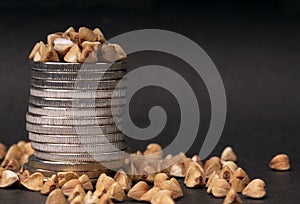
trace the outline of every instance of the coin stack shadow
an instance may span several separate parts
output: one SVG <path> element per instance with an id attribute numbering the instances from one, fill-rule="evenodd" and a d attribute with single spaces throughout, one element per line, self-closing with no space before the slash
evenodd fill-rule
<path id="1" fill-rule="evenodd" d="M 91 178 L 97 178 L 101 173 L 116 169 L 121 167 L 126 157 L 127 146 L 124 141 L 124 135 L 119 129 L 122 120 L 122 116 L 125 103 L 126 85 L 115 87 L 126 73 L 126 62 L 115 62 L 111 66 L 105 63 L 88 64 L 70 63 L 55 63 L 47 62 L 45 63 L 32 63 L 31 68 L 31 81 L 29 105 L 26 117 L 27 122 L 26 126 L 35 154 L 29 158 L 29 161 L 24 168 L 32 172 L 41 172 L 47 177 L 62 171 L 72 171 L 78 173 L 79 175 L 86 174 Z"/>

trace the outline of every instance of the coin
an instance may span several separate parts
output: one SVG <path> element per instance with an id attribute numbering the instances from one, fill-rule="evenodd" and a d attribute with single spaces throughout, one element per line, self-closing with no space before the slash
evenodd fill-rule
<path id="1" fill-rule="evenodd" d="M 103 144 L 106 143 L 122 141 L 124 140 L 124 134 L 120 132 L 102 135 L 80 135 L 82 136 L 74 135 L 55 135 L 41 134 L 30 132 L 28 134 L 29 139 L 32 141 L 43 143 L 63 144 L 67 143 L 68 144 L 82 144 L 99 143 Z"/>
<path id="2" fill-rule="evenodd" d="M 96 162 L 67 162 L 65 161 L 61 162 L 55 161 L 41 160 L 33 156 L 29 157 L 29 162 L 28 162 L 31 167 L 45 169 L 52 171 L 99 171 L 107 169 L 107 168 L 112 169 L 117 169 L 123 166 L 124 162 L 124 160 L 118 160 L 106 162 L 100 162 L 102 163 Z"/>
<path id="3" fill-rule="evenodd" d="M 85 153 L 102 153 L 106 152 L 106 153 L 110 152 L 114 152 L 118 150 L 122 150 L 126 149 L 126 145 L 124 142 L 120 142 L 101 144 L 95 144 L 97 143 L 89 144 L 52 144 L 31 142 L 32 147 L 33 149 L 45 152 L 58 153 L 76 153 L 80 154 Z"/>
<path id="4" fill-rule="evenodd" d="M 99 81 L 91 81 L 80 83 L 76 83 L 73 81 L 62 81 L 44 80 L 40 80 L 32 78 L 30 82 L 31 86 L 39 88 L 52 89 L 69 89 L 90 90 L 96 90 L 94 89 L 100 90 L 104 90 L 108 89 L 112 90 L 115 89 L 116 85 L 118 84 L 119 80 Z M 119 86 L 119 88 L 125 88 L 126 86 L 123 81 Z"/>
<path id="5" fill-rule="evenodd" d="M 118 71 L 96 72 L 50 72 L 52 71 L 43 72 L 39 71 L 31 70 L 31 78 L 42 80 L 51 80 L 68 81 L 72 81 L 85 80 L 83 81 L 90 80 L 97 80 L 99 81 L 117 79 L 121 79 L 125 76 L 126 72 L 122 71 Z"/>
<path id="6" fill-rule="evenodd" d="M 104 116 L 121 116 L 124 112 L 124 108 L 122 107 L 101 108 L 69 108 L 49 107 L 40 107 L 32 105 L 28 105 L 28 112 L 33 114 L 47 116 L 68 116 L 72 117 L 77 120 L 77 119 L 81 119 L 83 117 Z"/>
<path id="7" fill-rule="evenodd" d="M 116 126 L 112 125 L 96 126 L 60 126 L 44 125 L 40 125 L 29 123 L 27 121 L 26 125 L 27 131 L 36 133 L 49 134 L 69 135 L 92 135 L 103 134 L 114 133 L 119 132 L 119 130 Z"/>
<path id="8" fill-rule="evenodd" d="M 60 171 L 53 171 L 40 168 L 35 168 L 30 166 L 29 163 L 27 163 L 24 165 L 24 169 L 25 169 L 32 173 L 40 172 L 41 173 L 46 177 L 45 180 L 47 180 L 47 176 L 49 178 L 53 175 L 57 174 Z M 102 169 L 104 170 L 92 171 L 72 171 L 78 174 L 80 176 L 84 174 L 86 174 L 93 182 L 93 179 L 97 179 L 100 175 L 100 174 L 104 173 L 109 174 L 113 171 L 109 169 Z"/>
<path id="9" fill-rule="evenodd" d="M 125 150 L 124 151 L 120 151 L 105 153 L 96 154 L 92 153 L 83 153 L 79 154 L 71 153 L 48 153 L 35 150 L 34 156 L 40 159 L 55 161 L 70 161 L 77 162 L 75 161 L 82 162 L 100 162 L 116 160 L 124 159 L 128 158 L 128 153 L 124 152 Z"/>
<path id="10" fill-rule="evenodd" d="M 126 104 L 126 99 L 124 98 L 103 99 L 74 99 L 54 98 L 43 98 L 32 96 L 30 96 L 29 101 L 29 103 L 37 106 L 60 107 L 70 107 L 68 108 L 74 107 L 83 108 L 106 107 L 117 106 L 121 106 Z"/>
<path id="11" fill-rule="evenodd" d="M 122 70 L 126 70 L 127 63 L 124 61 L 119 61 L 121 62 L 107 63 L 96 63 L 92 64 L 84 63 L 68 63 L 58 62 L 60 63 L 52 62 L 42 62 L 44 63 L 38 62 L 33 62 L 31 66 L 31 69 L 39 71 L 47 71 L 68 72 L 73 72 L 81 70 L 82 71 L 89 71 L 93 72 L 102 71 L 109 71 Z"/>
<path id="12" fill-rule="evenodd" d="M 71 90 L 51 89 L 42 89 L 31 87 L 30 89 L 30 93 L 32 96 L 48 98 L 75 98 L 73 99 L 82 98 L 87 98 L 91 99 L 96 98 L 108 98 L 117 97 L 117 98 L 121 97 L 125 97 L 126 93 L 126 89 L 108 90 L 99 90 L 95 91 L 89 90 L 91 91 L 85 90 L 80 90 L 82 91 L 75 90 Z"/>
<path id="13" fill-rule="evenodd" d="M 120 124 L 122 120 L 121 117 L 80 117 L 73 117 L 71 116 L 67 117 L 49 116 L 45 116 L 28 113 L 26 115 L 26 121 L 36 124 L 53 125 L 79 125 L 96 125 L 115 124 Z"/>

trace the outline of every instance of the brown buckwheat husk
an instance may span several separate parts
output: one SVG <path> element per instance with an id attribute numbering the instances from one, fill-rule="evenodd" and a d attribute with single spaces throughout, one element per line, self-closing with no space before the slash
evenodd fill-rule
<path id="1" fill-rule="evenodd" d="M 270 168 L 276 170 L 281 171 L 285 171 L 290 169 L 290 163 L 288 155 L 284 154 L 279 154 L 275 156 L 274 156 L 270 162 L 269 165 Z"/>

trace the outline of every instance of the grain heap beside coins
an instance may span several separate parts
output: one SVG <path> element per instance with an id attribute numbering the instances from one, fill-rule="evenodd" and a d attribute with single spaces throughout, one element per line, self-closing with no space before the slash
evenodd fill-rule
<path id="1" fill-rule="evenodd" d="M 116 89 L 116 86 L 126 74 L 126 55 L 122 48 L 118 45 L 107 42 L 103 34 L 99 28 L 91 29 L 84 27 L 80 27 L 77 32 L 72 26 L 65 31 L 53 33 L 47 36 L 47 44 L 37 42 L 29 56 L 33 61 L 31 65 L 31 82 L 28 112 L 26 116 L 26 126 L 32 147 L 35 151 L 34 156 L 30 157 L 28 163 L 24 168 L 32 172 L 42 172 L 46 177 L 60 171 L 72 171 L 80 175 L 85 174 L 92 178 L 97 178 L 103 172 L 107 173 L 110 169 L 117 169 L 122 166 L 126 155 L 122 152 L 128 150 L 124 140 L 124 135 L 119 128 L 122 121 L 123 108 L 125 104 L 126 86 L 122 85 Z"/>
<path id="2" fill-rule="evenodd" d="M 0 143 L 0 150 L 3 160 L 0 172 L 0 188 L 20 185 L 29 190 L 34 191 L 40 191 L 41 194 L 48 195 L 46 204 L 54 204 L 52 203 L 64 204 L 68 203 L 75 204 L 83 204 L 94 203 L 104 204 L 116 202 L 121 202 L 130 200 L 147 202 L 155 204 L 171 204 L 184 196 L 182 186 L 180 181 L 182 177 L 184 185 L 188 188 L 206 189 L 207 193 L 218 198 L 224 198 L 223 204 L 237 204 L 242 203 L 242 198 L 245 197 L 256 199 L 264 198 L 266 194 L 265 183 L 262 179 L 258 178 L 250 179 L 245 170 L 236 163 L 237 157 L 232 148 L 230 147 L 225 148 L 221 157 L 214 156 L 208 159 L 203 164 L 198 155 L 189 158 L 183 152 L 176 155 L 168 155 L 163 157 L 160 145 L 156 144 L 149 144 L 144 152 L 138 151 L 132 154 L 125 162 L 124 169 L 120 169 L 116 172 L 110 175 L 102 173 L 94 183 L 87 174 L 79 175 L 75 172 L 60 172 L 46 177 L 41 173 L 33 173 L 22 169 L 22 162 L 19 169 L 10 169 L 7 164 L 14 159 L 18 161 L 24 155 L 31 155 L 34 151 L 28 143 L 22 141 L 15 145 L 12 145 L 6 153 L 6 147 Z M 287 170 L 287 164 L 290 165 L 287 155 L 280 154 L 270 161 L 271 168 L 275 169 L 271 164 L 280 163 L 278 170 L 282 169 Z M 124 170 L 130 172 L 126 174 Z M 142 155 L 146 157 L 139 157 Z"/>

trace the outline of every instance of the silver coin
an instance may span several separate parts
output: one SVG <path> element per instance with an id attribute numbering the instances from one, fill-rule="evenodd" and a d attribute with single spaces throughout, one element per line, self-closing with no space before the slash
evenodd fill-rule
<path id="1" fill-rule="evenodd" d="M 48 89 L 67 89 L 90 90 L 88 89 L 95 90 L 93 89 L 101 90 L 105 90 L 109 89 L 111 90 L 115 89 L 116 85 L 118 84 L 119 80 L 99 81 L 91 81 L 80 83 L 74 83 L 74 81 L 58 81 L 44 80 L 40 80 L 32 78 L 31 77 L 30 85 L 34 87 Z M 119 88 L 126 88 L 126 84 L 122 83 Z"/>
<path id="2" fill-rule="evenodd" d="M 124 60 L 119 62 L 109 63 L 96 63 L 90 64 L 84 63 L 86 64 L 80 63 L 74 63 L 54 62 L 33 62 L 31 66 L 31 69 L 39 71 L 49 71 L 66 72 L 85 71 L 95 72 L 102 71 L 109 71 L 122 70 L 126 70 L 127 64 Z"/>
<path id="3" fill-rule="evenodd" d="M 97 143 L 102 144 L 114 142 L 123 141 L 125 137 L 123 133 L 120 132 L 102 135 L 79 135 L 81 136 L 75 135 L 55 135 L 41 134 L 30 132 L 28 134 L 29 139 L 32 141 L 43 143 L 62 144 L 86 144 Z"/>
<path id="4" fill-rule="evenodd" d="M 82 162 L 100 162 L 118 160 L 122 159 L 126 159 L 128 156 L 128 154 L 121 151 L 112 152 L 106 153 L 95 154 L 91 153 L 83 153 L 79 154 L 69 153 L 48 153 L 35 150 L 34 156 L 38 158 L 47 160 L 56 161 L 70 161 L 77 162 L 75 161 Z"/>
<path id="5" fill-rule="evenodd" d="M 35 168 L 29 165 L 31 164 L 27 163 L 24 165 L 24 169 L 28 170 L 30 173 L 34 173 L 39 172 L 43 174 L 45 178 L 46 181 L 48 176 L 49 179 L 52 175 L 58 174 L 57 173 L 60 171 L 53 171 L 45 169 L 39 168 Z M 80 176 L 84 174 L 86 174 L 93 182 L 93 179 L 97 179 L 100 175 L 100 174 L 104 173 L 109 174 L 113 171 L 109 169 L 102 169 L 104 170 L 92 171 L 72 171 L 78 174 Z"/>
<path id="6" fill-rule="evenodd" d="M 79 118 L 75 118 L 71 116 L 67 117 L 47 116 L 38 115 L 29 113 L 27 113 L 26 116 L 26 121 L 32 123 L 36 124 L 53 125 L 68 125 L 66 126 L 73 125 L 94 125 L 119 124 L 121 123 L 122 119 L 121 117 L 114 117 L 116 118 L 110 117 L 89 117 L 91 118 L 85 117 Z"/>
<path id="7" fill-rule="evenodd" d="M 122 71 L 118 71 L 96 72 L 50 72 L 52 71 L 43 72 L 39 71 L 31 70 L 31 78 L 42 80 L 50 80 L 69 81 L 76 81 L 85 80 L 83 81 L 90 80 L 97 80 L 99 81 L 117 79 L 121 79 L 125 76 L 126 72 Z"/>
<path id="8" fill-rule="evenodd" d="M 68 116 L 72 117 L 77 120 L 77 119 L 81 119 L 83 117 L 104 116 L 121 116 L 124 112 L 124 107 L 120 107 L 102 108 L 68 108 L 48 107 L 41 107 L 30 105 L 29 104 L 28 109 L 29 113 L 46 116 Z"/>
<path id="9" fill-rule="evenodd" d="M 126 149 L 126 145 L 124 142 L 120 142 L 103 144 L 55 144 L 51 144 L 31 142 L 32 147 L 33 149 L 45 152 L 56 153 L 79 153 L 77 154 L 86 153 L 103 153 L 114 152 L 118 150 L 122 150 Z"/>
<path id="10" fill-rule="evenodd" d="M 71 135 L 91 135 L 104 134 L 115 133 L 120 131 L 117 127 L 113 125 L 97 126 L 58 126 L 44 125 L 40 125 L 29 123 L 27 121 L 26 126 L 27 131 L 36 133 L 47 134 Z M 103 131 L 101 132 L 98 131 Z"/>
<path id="11" fill-rule="evenodd" d="M 84 90 L 80 91 L 76 90 L 71 90 L 51 89 L 42 89 L 31 87 L 30 90 L 30 94 L 33 96 L 47 98 L 75 98 L 73 99 L 82 98 L 86 98 L 90 99 L 99 98 L 113 98 L 111 97 L 117 98 L 121 97 L 121 98 L 126 96 L 126 89 L 108 90 L 102 90 L 92 91 Z"/>
<path id="12" fill-rule="evenodd" d="M 126 104 L 126 99 L 124 98 L 103 99 L 93 99 L 95 100 L 87 99 L 74 99 L 54 98 L 42 98 L 38 97 L 30 96 L 29 101 L 29 103 L 37 106 L 56 107 L 67 107 L 69 108 L 74 107 L 83 108 L 106 107 L 117 106 L 121 106 Z"/>
<path id="13" fill-rule="evenodd" d="M 120 160 L 105 162 L 100 163 L 98 162 L 88 162 L 90 163 L 84 162 L 69 162 L 61 161 L 63 162 L 53 161 L 41 160 L 32 156 L 29 158 L 29 162 L 28 162 L 31 167 L 45 169 L 53 171 L 99 171 L 107 169 L 107 168 L 112 169 L 117 169 L 123 166 L 124 162 L 124 160 Z"/>

